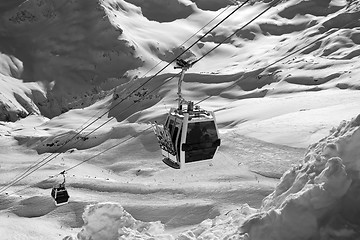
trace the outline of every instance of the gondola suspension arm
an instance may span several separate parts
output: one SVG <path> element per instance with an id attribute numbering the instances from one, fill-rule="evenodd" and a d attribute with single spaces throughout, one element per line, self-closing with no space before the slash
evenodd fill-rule
<path id="1" fill-rule="evenodd" d="M 180 77 L 178 81 L 178 93 L 177 91 L 178 99 L 178 109 L 181 110 L 182 110 L 182 104 L 187 102 L 182 96 L 182 94 L 181 89 L 183 80 L 185 73 L 194 63 L 189 62 L 191 61 L 187 61 L 178 58 L 176 61 L 177 66 L 174 67 L 174 69 L 182 69 Z"/>
<path id="2" fill-rule="evenodd" d="M 59 173 L 63 176 L 63 182 L 59 185 L 64 186 L 65 186 L 66 178 L 65 177 L 65 173 L 66 173 L 64 169 L 62 172 Z"/>

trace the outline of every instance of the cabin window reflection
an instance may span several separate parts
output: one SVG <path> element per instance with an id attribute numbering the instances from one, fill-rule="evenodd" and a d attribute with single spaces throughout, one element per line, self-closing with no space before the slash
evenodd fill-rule
<path id="1" fill-rule="evenodd" d="M 186 143 L 190 144 L 207 143 L 211 143 L 218 139 L 217 133 L 215 125 L 213 121 L 207 121 L 205 122 L 201 122 L 189 123 L 188 126 L 187 134 Z"/>
<path id="2" fill-rule="evenodd" d="M 172 135 L 173 130 L 175 123 L 175 122 L 172 118 L 169 122 L 168 129 L 169 129 L 169 133 Z"/>
<path id="3" fill-rule="evenodd" d="M 185 163 L 205 160 L 212 159 L 216 151 L 217 147 L 214 143 L 218 140 L 218 137 L 214 121 L 206 121 L 200 122 L 189 123 L 188 126 L 185 149 Z"/>

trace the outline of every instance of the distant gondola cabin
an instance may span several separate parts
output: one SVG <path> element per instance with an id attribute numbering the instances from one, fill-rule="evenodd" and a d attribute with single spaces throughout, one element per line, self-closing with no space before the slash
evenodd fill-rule
<path id="1" fill-rule="evenodd" d="M 60 206 L 68 203 L 68 201 L 70 197 L 65 187 L 65 184 L 60 184 L 59 186 L 55 187 L 52 188 L 51 195 L 54 200 L 56 206 Z"/>

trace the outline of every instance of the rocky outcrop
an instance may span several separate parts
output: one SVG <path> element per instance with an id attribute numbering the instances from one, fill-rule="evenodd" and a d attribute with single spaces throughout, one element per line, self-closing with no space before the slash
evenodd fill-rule
<path id="1" fill-rule="evenodd" d="M 135 69 L 143 64 L 142 60 L 136 56 L 135 48 L 126 40 L 121 38 L 123 30 L 118 26 L 113 26 L 108 18 L 101 1 L 95 0 L 39 0 L 17 1 L 17 4 L 10 4 L 11 0 L 2 3 L 0 22 L 0 50 L 3 54 L 0 58 L 0 63 L 7 67 L 0 68 L 0 79 L 4 76 L 20 79 L 27 83 L 41 83 L 45 93 L 45 98 L 34 96 L 30 97 L 42 114 L 50 118 L 58 115 L 70 109 L 85 107 L 104 97 L 109 89 L 108 85 L 114 86 L 114 79 L 129 80 L 125 73 L 129 70 Z M 8 104 L 4 100 L 3 105 Z M 10 63 L 9 59 L 14 59 Z M 10 109 L 14 112 L 18 110 Z"/>

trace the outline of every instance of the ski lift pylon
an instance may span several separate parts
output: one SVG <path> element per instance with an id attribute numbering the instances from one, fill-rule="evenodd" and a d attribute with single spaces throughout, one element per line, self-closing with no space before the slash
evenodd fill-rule
<path id="1" fill-rule="evenodd" d="M 202 109 L 191 101 L 187 101 L 182 97 L 181 90 L 181 86 L 185 73 L 193 64 L 177 58 L 176 64 L 179 65 L 174 68 L 181 68 L 182 70 L 178 83 L 178 108 L 171 108 L 168 114 L 164 125 L 152 124 L 155 135 L 156 134 L 161 150 L 164 157 L 163 162 L 169 166 L 176 169 L 182 168 L 185 164 L 195 162 L 207 160 L 212 160 L 220 144 L 219 134 L 214 113 L 213 112 Z"/>

